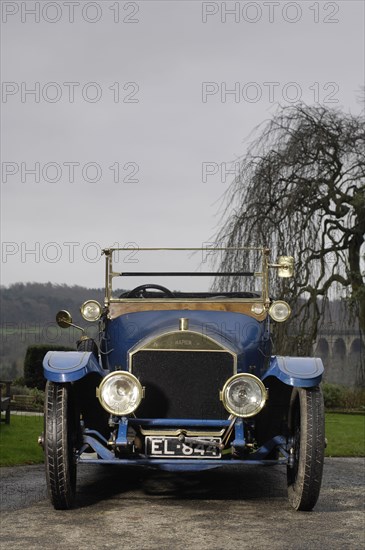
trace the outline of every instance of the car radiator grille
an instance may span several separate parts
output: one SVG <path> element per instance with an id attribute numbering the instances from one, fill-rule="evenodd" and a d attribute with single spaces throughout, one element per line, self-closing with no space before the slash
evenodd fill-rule
<path id="1" fill-rule="evenodd" d="M 228 378 L 234 374 L 234 358 L 229 352 L 219 351 L 187 351 L 141 350 L 132 356 L 131 371 L 140 381 L 145 388 L 145 396 L 136 413 L 138 417 L 145 418 L 226 419 L 228 415 L 219 398 L 219 392 Z"/>

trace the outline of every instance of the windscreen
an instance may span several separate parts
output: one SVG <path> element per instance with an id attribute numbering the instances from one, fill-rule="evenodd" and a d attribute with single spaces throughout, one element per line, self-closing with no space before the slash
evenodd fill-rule
<path id="1" fill-rule="evenodd" d="M 127 297 L 127 293 L 142 285 L 160 285 L 178 297 L 178 293 L 211 293 L 215 294 L 238 292 L 257 293 L 261 295 L 262 291 L 262 251 L 257 249 L 233 250 L 219 250 L 214 248 L 194 249 L 152 249 L 130 248 L 113 250 L 112 257 L 112 272 L 119 275 L 113 277 L 112 284 L 112 298 Z M 172 297 L 162 291 L 160 296 Z M 151 287 L 151 292 L 155 290 Z"/>

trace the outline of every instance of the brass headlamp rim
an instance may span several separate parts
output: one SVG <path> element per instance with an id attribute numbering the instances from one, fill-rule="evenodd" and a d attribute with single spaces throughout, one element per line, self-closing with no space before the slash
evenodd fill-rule
<path id="1" fill-rule="evenodd" d="M 91 322 L 95 322 L 99 320 L 102 314 L 102 305 L 98 301 L 93 299 L 89 299 L 84 302 L 83 303 L 80 307 L 80 311 L 83 318 L 84 319 L 87 321 Z M 99 313 L 98 316 L 92 319 L 87 318 L 84 313 L 84 307 L 91 303 L 97 305 L 99 309 Z"/>
<path id="2" fill-rule="evenodd" d="M 267 401 L 268 395 L 266 388 L 261 380 L 256 376 L 252 374 L 248 373 L 237 373 L 231 377 L 226 381 L 220 394 L 221 400 L 226 410 L 235 416 L 243 418 L 248 418 L 257 415 L 262 409 Z M 231 406 L 227 403 L 227 392 L 230 384 L 238 379 L 250 379 L 255 381 L 259 387 L 261 391 L 261 400 L 260 404 L 256 409 L 256 410 L 249 414 L 237 414 L 237 411 L 233 410 Z"/>
<path id="3" fill-rule="evenodd" d="M 116 416 L 125 416 L 130 414 L 134 412 L 139 406 L 144 395 L 144 389 L 141 384 L 137 377 L 128 371 L 121 370 L 117 370 L 110 373 L 104 377 L 100 384 L 96 389 L 96 397 L 98 398 L 101 405 L 107 412 Z M 105 401 L 103 397 L 103 389 L 108 381 L 115 377 L 122 378 L 126 378 L 130 380 L 134 383 L 138 390 L 138 399 L 135 404 L 133 408 L 129 408 L 122 412 L 118 409 L 109 406 Z"/>
<path id="4" fill-rule="evenodd" d="M 271 305 L 269 309 L 269 314 L 272 319 L 276 322 L 284 322 L 289 318 L 291 314 L 291 310 L 290 306 L 286 301 L 282 300 L 276 300 L 271 303 Z M 273 310 L 278 304 L 282 304 L 286 306 L 287 310 L 287 314 L 286 315 L 283 319 L 276 319 L 272 312 Z"/>

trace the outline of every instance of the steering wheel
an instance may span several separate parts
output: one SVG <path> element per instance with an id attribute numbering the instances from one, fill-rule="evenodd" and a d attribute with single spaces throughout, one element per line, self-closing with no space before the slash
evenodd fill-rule
<path id="1" fill-rule="evenodd" d="M 147 297 L 147 293 L 145 291 L 152 289 L 159 290 L 165 296 L 170 298 L 174 298 L 175 297 L 172 291 L 171 291 L 165 287 L 157 284 L 144 284 L 136 287 L 127 294 L 127 297 L 130 298 L 138 297 L 145 298 Z"/>

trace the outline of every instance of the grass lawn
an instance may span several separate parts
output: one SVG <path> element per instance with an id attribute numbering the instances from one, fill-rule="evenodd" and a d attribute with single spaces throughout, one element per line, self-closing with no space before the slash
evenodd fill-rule
<path id="1" fill-rule="evenodd" d="M 8 466 L 43 463 L 43 452 L 36 440 L 43 430 L 43 416 L 11 415 L 10 425 L 0 423 L 0 466 Z M 354 457 L 365 456 L 365 415 L 326 413 L 326 435 L 328 442 L 325 456 L 334 457 Z"/>
<path id="2" fill-rule="evenodd" d="M 365 415 L 361 414 L 356 415 L 352 414 L 329 413 L 329 411 L 326 415 L 326 437 L 328 441 L 328 445 L 326 449 L 326 456 L 337 457 L 342 457 L 349 456 L 356 457 L 365 456 Z"/>
<path id="3" fill-rule="evenodd" d="M 17 415 L 11 414 L 10 424 L 8 425 L 2 422 L 0 425 L 0 466 L 8 466 L 43 463 L 43 451 L 37 441 L 38 437 L 43 431 L 43 416 L 30 416 L 21 414 Z"/>

